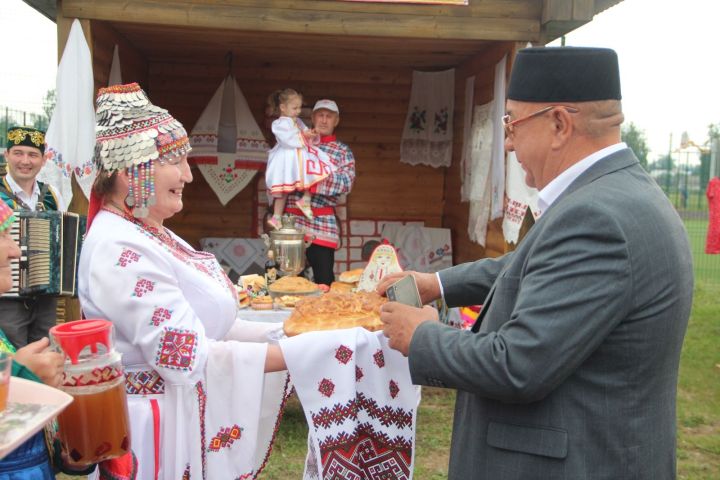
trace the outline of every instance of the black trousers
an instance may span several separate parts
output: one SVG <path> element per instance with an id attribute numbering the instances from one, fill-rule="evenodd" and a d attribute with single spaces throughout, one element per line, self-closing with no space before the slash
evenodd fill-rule
<path id="1" fill-rule="evenodd" d="M 56 308 L 57 304 L 57 298 L 49 296 L 40 296 L 30 299 L 4 298 L 0 300 L 0 325 L 9 340 L 16 348 L 20 348 L 28 344 L 48 336 L 49 329 L 56 324 L 57 318 Z"/>
<path id="2" fill-rule="evenodd" d="M 329 285 L 335 280 L 334 273 L 334 256 L 335 250 L 332 248 L 311 244 L 306 250 L 307 260 L 313 271 L 313 281 L 316 283 Z"/>

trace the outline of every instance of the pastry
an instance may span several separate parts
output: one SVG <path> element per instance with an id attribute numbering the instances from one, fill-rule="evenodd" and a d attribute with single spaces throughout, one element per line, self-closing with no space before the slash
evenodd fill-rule
<path id="1" fill-rule="evenodd" d="M 372 331 L 381 330 L 383 326 L 380 320 L 379 307 L 388 300 L 374 292 L 337 293 L 331 292 L 318 297 L 307 297 L 298 302 L 291 316 L 285 321 L 284 328 L 285 333 L 290 336 L 312 331 L 342 329 L 356 327 L 362 327 Z"/>
<path id="2" fill-rule="evenodd" d="M 274 293 L 285 293 L 289 294 L 317 292 L 319 288 L 318 285 L 302 277 L 290 276 L 286 276 L 277 280 L 269 286 L 269 290 Z"/>
<path id="3" fill-rule="evenodd" d="M 265 310 L 273 308 L 273 299 L 269 296 L 260 296 L 253 299 L 250 304 L 251 308 L 255 310 Z"/>
<path id="4" fill-rule="evenodd" d="M 363 268 L 359 268 L 340 273 L 338 280 L 344 283 L 355 283 L 359 282 L 361 276 L 364 270 Z"/>
<path id="5" fill-rule="evenodd" d="M 353 291 L 354 285 L 350 283 L 345 283 L 336 281 L 331 284 L 330 288 L 330 292 L 335 293 L 349 293 Z"/>
<path id="6" fill-rule="evenodd" d="M 303 297 L 290 295 L 284 295 L 278 298 L 277 297 L 277 302 L 283 307 L 290 308 L 294 308 L 296 305 Z"/>

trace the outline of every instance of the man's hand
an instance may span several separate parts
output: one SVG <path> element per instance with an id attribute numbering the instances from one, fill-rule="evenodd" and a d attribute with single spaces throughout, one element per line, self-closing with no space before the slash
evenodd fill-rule
<path id="1" fill-rule="evenodd" d="M 406 356 L 408 356 L 411 339 L 417 327 L 422 323 L 426 321 L 438 321 L 438 313 L 435 308 L 428 306 L 421 308 L 416 308 L 396 302 L 390 302 L 382 305 L 380 312 L 380 319 L 384 325 L 383 333 L 389 340 L 389 346 Z"/>
<path id="2" fill-rule="evenodd" d="M 14 360 L 23 365 L 34 373 L 44 383 L 52 387 L 56 387 L 60 385 L 62 378 L 64 362 L 64 355 L 60 353 L 54 352 L 49 350 L 49 338 L 44 338 L 17 350 Z"/>
<path id="3" fill-rule="evenodd" d="M 407 271 L 390 274 L 383 277 L 375 290 L 381 295 L 384 295 L 389 286 L 405 276 L 410 275 L 414 276 L 422 303 L 426 304 L 436 299 L 440 298 L 440 286 L 437 277 L 434 273 L 423 273 L 412 271 Z"/>

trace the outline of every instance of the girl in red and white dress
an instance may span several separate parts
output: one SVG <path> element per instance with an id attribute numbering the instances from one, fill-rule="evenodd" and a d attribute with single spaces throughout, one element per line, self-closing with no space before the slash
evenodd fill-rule
<path id="1" fill-rule="evenodd" d="M 270 150 L 265 180 L 269 195 L 273 201 L 273 214 L 268 223 L 277 230 L 280 226 L 280 218 L 284 211 L 288 193 L 295 191 L 302 191 L 303 195 L 296 204 L 307 218 L 312 219 L 311 196 L 315 185 L 332 173 L 334 167 L 326 153 L 315 146 L 319 143 L 319 137 L 315 131 L 307 127 L 299 117 L 302 106 L 302 97 L 297 91 L 289 88 L 273 92 L 268 99 L 268 112 L 279 117 L 272 124 L 272 130 L 276 138 L 276 145 Z"/>

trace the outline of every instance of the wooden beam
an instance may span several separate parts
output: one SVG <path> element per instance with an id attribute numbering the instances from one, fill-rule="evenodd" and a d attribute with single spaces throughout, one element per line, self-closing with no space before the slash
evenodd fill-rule
<path id="1" fill-rule="evenodd" d="M 272 7 L 276 2 L 242 2 L 204 3 L 152 0 L 134 1 L 63 0 L 64 15 L 80 18 L 120 22 L 215 28 L 222 28 L 232 30 L 374 36 L 418 38 L 494 40 L 536 40 L 540 33 L 539 18 L 472 16 L 469 11 L 449 10 L 444 14 L 429 15 L 417 14 L 426 11 L 416 6 L 408 6 L 399 13 L 385 13 L 365 8 L 360 4 L 346 5 L 341 2 L 319 2 L 303 1 L 291 2 L 287 5 L 302 5 L 305 9 Z M 327 10 L 313 10 L 309 8 L 313 3 L 326 6 Z M 498 10 L 499 16 L 504 11 Z"/>

